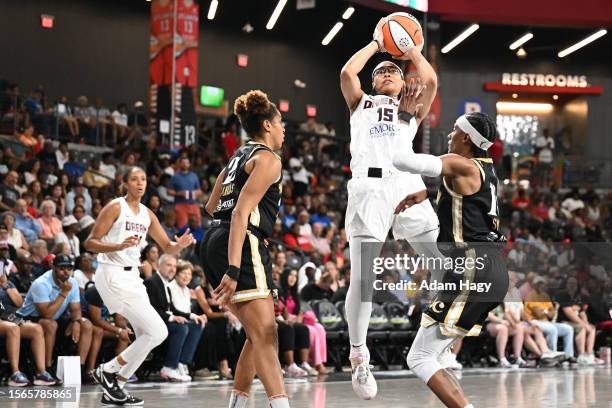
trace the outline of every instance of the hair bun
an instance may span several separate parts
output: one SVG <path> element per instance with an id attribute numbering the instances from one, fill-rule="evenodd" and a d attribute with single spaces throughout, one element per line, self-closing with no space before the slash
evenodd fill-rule
<path id="1" fill-rule="evenodd" d="M 270 102 L 266 94 L 260 90 L 252 90 L 237 98 L 234 105 L 234 112 L 239 116 L 245 115 L 247 112 L 252 115 L 268 115 L 270 111 Z"/>

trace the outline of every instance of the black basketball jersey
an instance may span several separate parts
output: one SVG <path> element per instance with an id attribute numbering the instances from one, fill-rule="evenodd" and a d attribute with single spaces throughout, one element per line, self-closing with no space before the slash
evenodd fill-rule
<path id="1" fill-rule="evenodd" d="M 220 201 L 213 215 L 213 219 L 218 219 L 226 221 L 230 221 L 232 212 L 236 205 L 241 191 L 247 180 L 250 175 L 246 172 L 244 168 L 248 160 L 252 157 L 254 153 L 260 150 L 266 150 L 271 151 L 268 147 L 262 144 L 253 142 L 249 142 L 236 150 L 225 169 L 225 171 Z M 281 198 L 282 186 L 282 175 L 279 179 L 271 185 L 255 208 L 249 216 L 249 229 L 254 229 L 260 233 L 265 237 L 272 235 L 273 230 L 279 210 Z"/>
<path id="2" fill-rule="evenodd" d="M 491 158 L 473 158 L 474 163 L 479 167 L 482 182 L 480 188 L 476 193 L 469 195 L 460 195 L 453 191 L 451 186 L 447 184 L 444 176 L 438 193 L 437 204 L 437 212 L 440 223 L 440 230 L 437 242 L 495 242 L 504 239 L 498 230 L 499 226 L 499 211 L 497 197 L 498 181 Z"/>

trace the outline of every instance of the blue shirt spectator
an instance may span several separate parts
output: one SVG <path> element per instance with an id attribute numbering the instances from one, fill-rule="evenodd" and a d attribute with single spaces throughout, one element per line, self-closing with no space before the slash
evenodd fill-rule
<path id="1" fill-rule="evenodd" d="M 38 239 L 39 235 L 41 231 L 41 227 L 39 223 L 32 216 L 27 210 L 27 202 L 23 199 L 18 199 L 16 203 L 15 224 L 15 228 L 20 231 L 21 231 L 25 238 L 29 242 Z"/>
<path id="2" fill-rule="evenodd" d="M 76 179 L 83 176 L 85 172 L 85 167 L 79 162 L 75 160 L 77 159 L 73 159 L 73 155 L 70 156 L 70 161 L 64 164 L 63 170 L 68 173 L 71 179 Z"/>
<path id="3" fill-rule="evenodd" d="M 23 317 L 41 317 L 35 304 L 44 303 L 52 303 L 60 296 L 61 290 L 54 278 L 53 270 L 49 270 L 34 281 L 27 294 L 23 306 L 18 310 L 18 314 Z M 56 320 L 67 310 L 70 303 L 80 303 L 80 295 L 78 283 L 73 277 L 69 277 L 68 279 L 72 286 L 69 293 L 65 298 L 63 302 L 51 319 Z"/>
<path id="4" fill-rule="evenodd" d="M 200 182 L 196 174 L 192 171 L 190 171 L 190 163 L 188 158 L 181 158 L 181 170 L 172 177 L 170 186 L 175 196 L 174 204 L 193 204 L 197 203 L 197 196 L 201 193 L 200 186 Z"/>

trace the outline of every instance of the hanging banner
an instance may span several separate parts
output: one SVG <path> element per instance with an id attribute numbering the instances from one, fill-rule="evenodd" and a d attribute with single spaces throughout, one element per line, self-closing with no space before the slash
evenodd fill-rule
<path id="1" fill-rule="evenodd" d="M 151 30 L 149 51 L 150 63 L 149 67 L 150 83 L 150 105 L 153 118 L 153 124 L 162 145 L 167 146 L 174 150 L 196 143 L 195 90 L 197 83 L 199 8 L 195 0 L 153 0 L 151 7 Z"/>

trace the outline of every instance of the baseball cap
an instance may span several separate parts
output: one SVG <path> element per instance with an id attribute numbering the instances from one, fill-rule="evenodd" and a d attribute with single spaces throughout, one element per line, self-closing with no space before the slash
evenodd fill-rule
<path id="1" fill-rule="evenodd" d="M 68 267 L 72 268 L 74 266 L 70 257 L 64 254 L 60 254 L 55 257 L 55 258 L 53 262 L 53 265 L 59 267 Z"/>
<path id="2" fill-rule="evenodd" d="M 79 224 L 79 221 L 72 215 L 67 215 L 69 216 L 65 216 L 62 220 L 62 226 L 66 227 L 75 224 Z"/>
<path id="3" fill-rule="evenodd" d="M 145 106 L 143 105 L 145 104 L 141 101 L 137 101 L 134 103 L 134 107 L 137 108 Z"/>
<path id="4" fill-rule="evenodd" d="M 537 276 L 534 280 L 534 284 L 544 283 L 547 281 L 541 276 Z"/>
<path id="5" fill-rule="evenodd" d="M 84 229 L 95 223 L 95 221 L 92 216 L 86 215 L 79 220 L 79 222 L 81 229 Z"/>

